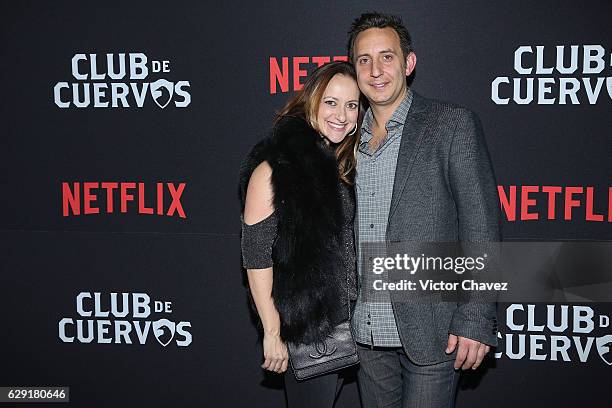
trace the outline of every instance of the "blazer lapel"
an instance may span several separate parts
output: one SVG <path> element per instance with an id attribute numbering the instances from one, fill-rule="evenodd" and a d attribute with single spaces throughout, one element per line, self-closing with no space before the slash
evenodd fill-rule
<path id="1" fill-rule="evenodd" d="M 388 220 L 387 231 L 388 233 L 390 221 L 394 213 L 397 208 L 411 171 L 417 153 L 423 139 L 425 129 L 427 105 L 425 99 L 413 91 L 413 100 L 405 121 L 399 150 L 391 202 Z"/>

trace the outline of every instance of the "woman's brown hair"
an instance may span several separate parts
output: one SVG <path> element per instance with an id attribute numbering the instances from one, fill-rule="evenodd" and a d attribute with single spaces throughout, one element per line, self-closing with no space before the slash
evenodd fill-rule
<path id="1" fill-rule="evenodd" d="M 357 81 L 355 69 L 351 64 L 341 61 L 336 61 L 324 65 L 318 68 L 310 74 L 303 87 L 284 107 L 277 115 L 275 123 L 285 116 L 292 116 L 301 118 L 308 122 L 312 128 L 319 132 L 317 121 L 317 114 L 324 92 L 332 78 L 338 74 L 345 75 Z M 363 108 L 362 97 L 360 97 L 359 112 L 356 131 L 352 134 L 345 137 L 343 141 L 338 144 L 335 151 L 338 163 L 340 180 L 352 186 L 356 164 L 356 153 L 359 137 L 359 132 L 363 117 Z"/>

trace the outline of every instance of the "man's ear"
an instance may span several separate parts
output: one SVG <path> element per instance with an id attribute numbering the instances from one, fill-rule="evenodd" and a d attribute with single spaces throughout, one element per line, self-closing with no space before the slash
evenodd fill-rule
<path id="1" fill-rule="evenodd" d="M 414 52 L 410 52 L 406 57 L 406 70 L 405 74 L 406 76 L 410 76 L 414 70 L 416 65 L 417 60 L 416 55 Z"/>

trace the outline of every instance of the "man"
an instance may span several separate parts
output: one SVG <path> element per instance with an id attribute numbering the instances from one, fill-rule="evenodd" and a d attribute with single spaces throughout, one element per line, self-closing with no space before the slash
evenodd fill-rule
<path id="1" fill-rule="evenodd" d="M 363 122 L 358 150 L 356 188 L 357 202 L 356 233 L 359 247 L 368 242 L 496 242 L 500 240 L 497 196 L 491 164 L 477 117 L 469 110 L 421 97 L 407 86 L 405 79 L 413 73 L 417 59 L 412 47 L 410 35 L 398 17 L 368 12 L 354 21 L 349 34 L 349 58 L 356 67 L 359 86 L 370 105 Z M 477 369 L 491 346 L 496 346 L 496 303 L 472 302 L 404 302 L 392 300 L 372 302 L 365 298 L 361 289 L 353 317 L 353 328 L 361 360 L 358 379 L 363 408 L 386 407 L 453 407 L 460 369 Z M 364 271 L 359 261 L 360 284 L 363 285 Z"/>

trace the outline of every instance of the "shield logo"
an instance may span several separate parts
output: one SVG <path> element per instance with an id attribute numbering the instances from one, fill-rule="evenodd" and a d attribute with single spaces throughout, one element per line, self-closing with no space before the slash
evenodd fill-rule
<path id="1" fill-rule="evenodd" d="M 604 362 L 612 367 L 612 335 L 607 335 L 597 338 L 596 342 L 596 346 L 600 356 Z"/>
<path id="2" fill-rule="evenodd" d="M 175 323 L 166 319 L 161 319 L 156 321 L 152 325 L 154 334 L 157 340 L 162 346 L 166 347 L 172 340 L 174 336 L 175 332 Z"/>
<path id="3" fill-rule="evenodd" d="M 164 79 L 160 79 L 150 84 L 150 91 L 154 99 L 154 101 L 159 107 L 163 109 L 169 104 L 172 99 L 173 94 L 174 90 L 174 84 Z"/>

